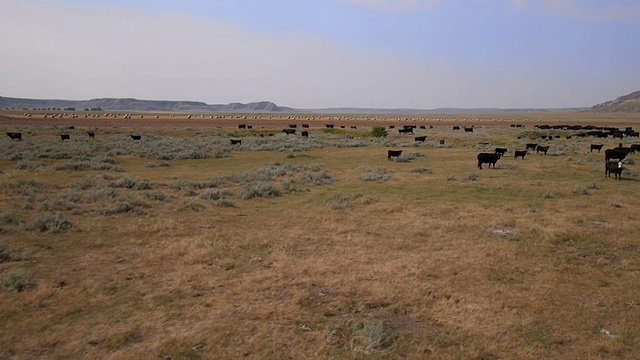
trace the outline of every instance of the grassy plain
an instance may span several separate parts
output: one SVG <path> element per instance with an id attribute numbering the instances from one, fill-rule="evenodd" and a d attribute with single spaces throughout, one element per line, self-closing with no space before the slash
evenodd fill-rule
<path id="1" fill-rule="evenodd" d="M 275 125 L 244 132 L 229 124 L 204 127 L 135 127 L 99 127 L 94 140 L 87 138 L 81 123 L 73 131 L 52 124 L 2 124 L 2 132 L 22 130 L 24 141 L 0 140 L 0 359 L 284 359 L 426 359 L 552 359 L 635 358 L 640 347 L 640 165 L 629 162 L 622 181 L 604 177 L 603 154 L 589 153 L 590 142 L 615 147 L 619 141 L 572 137 L 565 131 L 509 127 L 509 117 L 497 120 L 469 121 L 475 132 L 466 134 L 433 120 L 434 128 L 418 129 L 415 135 L 427 135 L 427 143 L 414 143 L 413 136 L 391 133 L 386 139 L 368 139 L 367 119 L 358 118 L 358 130 L 322 131 L 325 120 L 313 125 L 308 139 L 283 135 Z M 475 156 L 498 146 L 510 148 L 494 169 L 477 169 Z M 548 153 L 513 160 L 513 151 L 534 140 L 552 146 Z M 587 115 L 588 121 L 602 125 L 639 123 L 637 116 Z M 540 123 L 577 120 L 576 114 L 541 115 Z M 396 161 L 386 159 L 386 149 L 401 149 L 412 156 Z M 542 133 L 562 136 L 551 141 L 536 138 Z M 71 132 L 71 141 L 61 142 L 58 133 Z M 229 145 L 230 136 L 244 140 L 241 146 Z M 261 138 L 252 135 L 273 130 L 274 136 Z M 127 136 L 134 132 L 143 134 L 138 143 Z"/>

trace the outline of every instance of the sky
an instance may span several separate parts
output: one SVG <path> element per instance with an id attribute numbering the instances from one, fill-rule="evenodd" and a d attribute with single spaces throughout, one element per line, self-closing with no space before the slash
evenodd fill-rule
<path id="1" fill-rule="evenodd" d="M 264 101 L 301 109 L 348 107 L 400 109 L 471 108 L 558 108 L 591 106 L 640 89 L 640 0 L 189 0 L 0 0 L 0 96 L 45 99 L 83 100 L 102 97 L 201 101 L 211 104 Z"/>

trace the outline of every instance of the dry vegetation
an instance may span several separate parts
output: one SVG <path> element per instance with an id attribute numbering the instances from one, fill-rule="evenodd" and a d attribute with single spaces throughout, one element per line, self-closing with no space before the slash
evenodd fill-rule
<path id="1" fill-rule="evenodd" d="M 79 127 L 71 132 L 71 141 L 60 141 L 61 127 L 3 125 L 0 149 L 0 359 L 308 359 L 427 359 L 548 359 L 635 358 L 640 347 L 640 245 L 637 234 L 640 223 L 640 165 L 628 164 L 622 181 L 604 177 L 603 154 L 589 153 L 589 143 L 603 142 L 613 148 L 619 141 L 565 138 L 566 132 L 490 126 L 477 121 L 474 133 L 455 132 L 447 125 L 416 131 L 428 137 L 424 144 L 393 132 L 384 140 L 364 136 L 370 129 L 322 131 L 324 120 L 311 130 L 309 139 L 279 133 L 280 128 L 243 131 L 233 128 L 100 128 L 90 140 Z M 540 133 L 564 136 L 549 142 L 549 155 L 528 154 L 524 159 L 513 160 L 513 149 L 521 149 Z M 475 155 L 498 146 L 510 148 L 494 169 L 477 169 Z M 404 159 L 387 161 L 386 150 L 404 149 Z M 21 129 L 24 141 L 12 141 L 3 133 Z M 143 135 L 138 143 L 127 136 L 134 131 Z M 229 144 L 228 138 L 243 138 L 241 146 Z M 599 119 L 606 124 L 615 116 L 608 114 Z M 275 132 L 261 139 L 254 134 Z"/>

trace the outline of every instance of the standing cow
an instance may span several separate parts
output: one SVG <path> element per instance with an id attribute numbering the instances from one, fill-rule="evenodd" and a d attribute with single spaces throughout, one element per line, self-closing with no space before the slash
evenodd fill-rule
<path id="1" fill-rule="evenodd" d="M 482 170 L 482 165 L 483 163 L 487 163 L 489 164 L 489 168 L 491 168 L 491 164 L 495 170 L 495 165 L 498 160 L 499 160 L 500 156 L 499 154 L 493 153 L 479 153 L 477 156 L 478 164 L 478 168 Z"/>

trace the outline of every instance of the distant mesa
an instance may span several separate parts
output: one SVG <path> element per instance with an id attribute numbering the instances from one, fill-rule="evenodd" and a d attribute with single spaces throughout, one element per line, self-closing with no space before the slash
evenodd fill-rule
<path id="1" fill-rule="evenodd" d="M 617 112 L 640 112 L 640 91 L 636 91 L 627 95 L 621 96 L 614 100 L 608 101 L 594 106 L 590 109 L 594 112 L 610 113 Z"/>
<path id="2" fill-rule="evenodd" d="M 48 100 L 2 97 L 0 95 L 0 108 L 31 109 L 51 108 L 60 109 L 66 109 L 102 111 L 147 111 L 170 112 L 290 112 L 294 109 L 279 106 L 269 101 L 255 102 L 245 104 L 241 103 L 210 105 L 203 102 L 187 101 L 167 101 L 141 100 L 129 98 L 103 98 L 87 100 Z"/>

